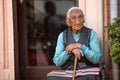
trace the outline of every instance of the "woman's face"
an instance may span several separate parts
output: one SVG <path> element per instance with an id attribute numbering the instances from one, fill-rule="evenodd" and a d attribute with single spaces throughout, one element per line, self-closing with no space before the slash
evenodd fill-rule
<path id="1" fill-rule="evenodd" d="M 74 10 L 72 11 L 71 11 L 70 15 L 69 22 L 72 28 L 72 31 L 77 34 L 77 32 L 78 34 L 83 26 L 84 22 L 84 16 L 82 11 L 78 10 Z"/>

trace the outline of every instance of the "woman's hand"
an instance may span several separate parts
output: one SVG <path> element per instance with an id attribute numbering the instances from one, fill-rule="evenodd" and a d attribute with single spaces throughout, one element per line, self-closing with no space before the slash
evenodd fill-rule
<path id="1" fill-rule="evenodd" d="M 79 49 L 73 49 L 72 52 L 75 56 L 76 57 L 79 59 L 83 56 L 83 52 Z"/>
<path id="2" fill-rule="evenodd" d="M 68 54 L 72 53 L 72 50 L 75 49 L 80 49 L 82 46 L 82 44 L 78 43 L 71 43 L 73 44 L 69 44 L 65 49 Z"/>

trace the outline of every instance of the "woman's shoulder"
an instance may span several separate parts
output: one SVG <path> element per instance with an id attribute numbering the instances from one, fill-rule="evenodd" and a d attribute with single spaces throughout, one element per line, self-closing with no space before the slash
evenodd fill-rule
<path id="1" fill-rule="evenodd" d="M 63 32 L 60 32 L 58 37 L 61 37 L 59 38 L 63 37 Z"/>

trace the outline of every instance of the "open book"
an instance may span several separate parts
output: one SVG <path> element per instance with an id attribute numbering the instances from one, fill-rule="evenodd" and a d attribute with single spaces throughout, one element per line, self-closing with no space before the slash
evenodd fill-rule
<path id="1" fill-rule="evenodd" d="M 99 75 L 100 69 L 97 67 L 92 68 L 82 69 L 76 70 L 76 76 L 80 76 L 89 75 Z M 53 76 L 66 77 L 72 77 L 73 73 L 73 70 L 54 70 L 50 72 L 46 75 L 49 76 Z"/>

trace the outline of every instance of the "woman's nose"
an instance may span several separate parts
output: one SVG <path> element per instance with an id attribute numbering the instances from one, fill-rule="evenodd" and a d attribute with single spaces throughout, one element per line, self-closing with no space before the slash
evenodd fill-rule
<path id="1" fill-rule="evenodd" d="M 76 19 L 76 23 L 78 24 L 79 23 L 79 19 Z"/>

